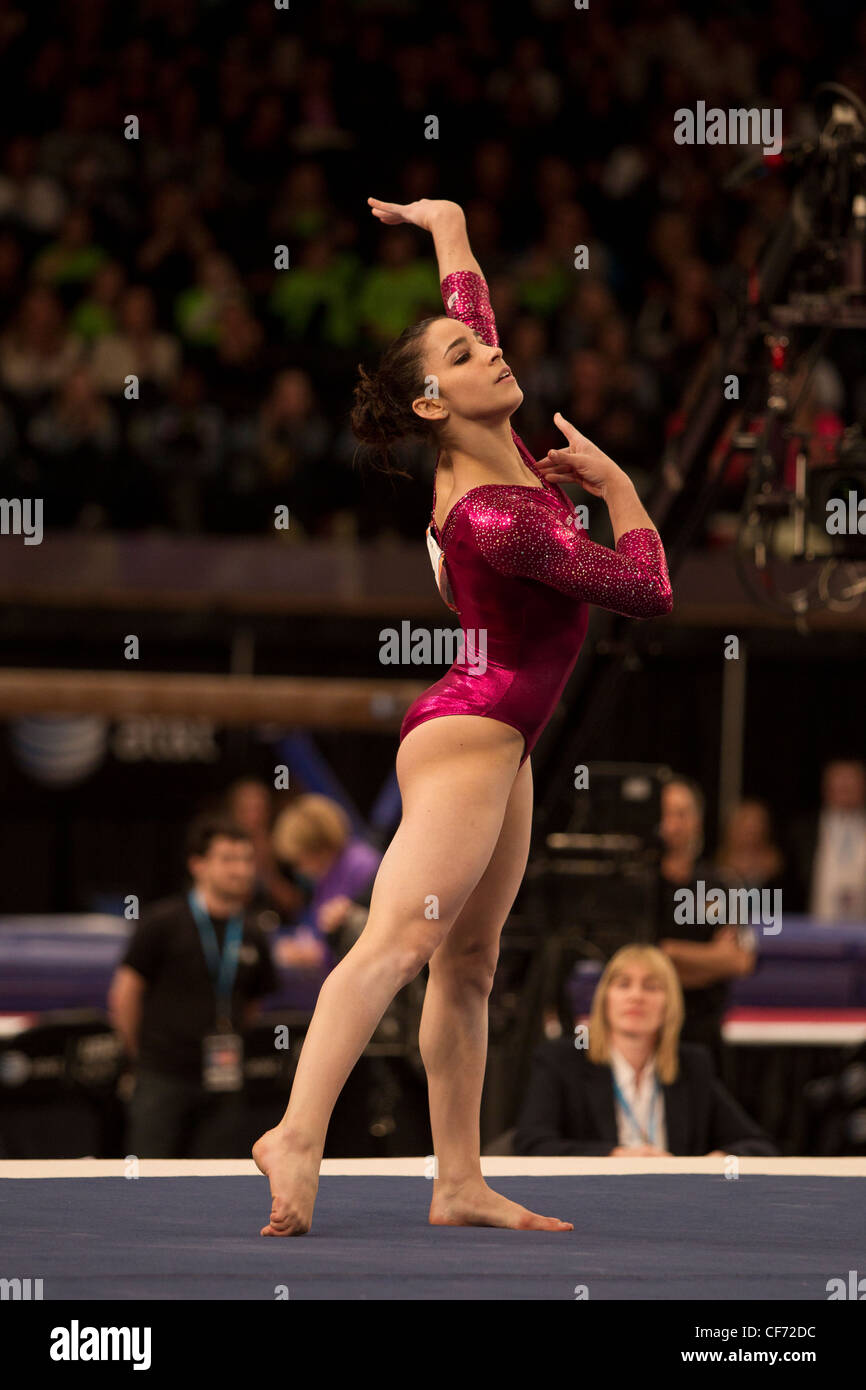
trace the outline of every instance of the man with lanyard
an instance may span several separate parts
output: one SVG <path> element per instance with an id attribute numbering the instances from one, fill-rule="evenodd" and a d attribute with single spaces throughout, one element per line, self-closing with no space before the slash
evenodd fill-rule
<path id="1" fill-rule="evenodd" d="M 279 983 L 265 934 L 244 915 L 256 881 L 254 851 L 249 836 L 228 821 L 202 817 L 192 825 L 188 843 L 188 867 L 193 882 L 190 891 L 159 903 L 141 918 L 113 980 L 109 997 L 109 1013 L 134 1064 L 135 1088 L 129 1105 L 127 1150 L 141 1157 L 232 1157 L 245 1153 L 249 1145 L 244 1126 L 243 1085 L 243 1030 L 256 1015 L 255 999 L 278 991 Z"/>

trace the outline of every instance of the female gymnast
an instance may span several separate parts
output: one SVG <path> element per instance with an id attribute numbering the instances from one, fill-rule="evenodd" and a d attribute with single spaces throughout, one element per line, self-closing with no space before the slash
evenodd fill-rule
<path id="1" fill-rule="evenodd" d="M 393 997 L 428 964 L 429 972 L 418 1043 L 427 1075 L 435 1162 L 429 1223 L 567 1232 L 572 1223 L 536 1214 L 490 1189 L 481 1175 L 480 1106 L 486 1061 L 488 1003 L 503 927 L 519 888 L 528 857 L 532 811 L 531 753 L 571 673 L 587 630 L 589 602 L 636 619 L 669 613 L 673 602 L 662 544 L 627 475 L 558 413 L 554 418 L 569 443 L 536 463 L 509 423 L 524 395 L 503 361 L 485 279 L 471 252 L 463 210 L 453 202 L 423 199 L 405 206 L 368 198 L 372 213 L 384 224 L 410 223 L 433 234 L 446 314 L 409 327 L 388 347 L 374 376 L 361 369 L 351 421 L 358 440 L 379 447 L 387 467 L 389 443 L 419 432 L 438 448 L 430 531 L 445 560 L 439 586 L 455 605 L 463 629 L 486 630 L 486 665 L 459 660 L 409 708 L 401 728 L 396 767 L 403 817 L 378 869 L 365 930 L 324 982 L 303 1044 L 285 1116 L 253 1145 L 253 1159 L 269 1180 L 273 1206 L 262 1236 L 301 1235 L 310 1229 L 327 1129 L 335 1100 Z M 559 481 L 575 481 L 606 502 L 615 538 L 615 550 L 590 541 Z"/>

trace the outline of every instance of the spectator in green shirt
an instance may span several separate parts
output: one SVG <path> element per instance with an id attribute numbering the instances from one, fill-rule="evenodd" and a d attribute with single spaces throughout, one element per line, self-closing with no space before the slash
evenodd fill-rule
<path id="1" fill-rule="evenodd" d="M 65 216 L 58 239 L 47 246 L 36 259 L 33 266 L 33 279 L 55 287 L 72 284 L 83 284 L 91 280 L 95 273 L 108 257 L 106 251 L 92 240 L 91 219 L 84 209 L 73 209 Z"/>
<path id="2" fill-rule="evenodd" d="M 229 257 L 219 251 L 208 251 L 199 258 L 196 269 L 196 283 L 180 293 L 175 302 L 175 323 L 183 339 L 198 346 L 213 347 L 218 343 L 220 334 L 219 324 L 222 311 L 229 301 L 246 298 L 236 269 Z"/>
<path id="3" fill-rule="evenodd" d="M 117 261 L 106 261 L 97 271 L 91 280 L 89 292 L 76 306 L 71 319 L 71 326 L 77 336 L 89 344 L 117 330 L 119 301 L 126 284 L 126 274 L 124 269 Z"/>
<path id="4" fill-rule="evenodd" d="M 282 321 L 288 336 L 296 340 L 314 336 L 333 347 L 350 347 L 357 341 L 358 333 L 356 295 L 354 291 L 358 262 L 352 253 L 336 254 L 328 238 L 317 238 L 306 242 L 300 252 L 298 265 L 278 272 L 269 303 L 270 312 Z"/>
<path id="5" fill-rule="evenodd" d="M 387 342 L 400 334 L 404 327 L 426 313 L 441 314 L 438 272 L 430 260 L 417 255 L 415 237 L 403 227 L 395 227 L 382 239 L 382 264 L 369 271 L 362 282 L 358 298 L 358 313 L 362 327 L 378 342 Z"/>

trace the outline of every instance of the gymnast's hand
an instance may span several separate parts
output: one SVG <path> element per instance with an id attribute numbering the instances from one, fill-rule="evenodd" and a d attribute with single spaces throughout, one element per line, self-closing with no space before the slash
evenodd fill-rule
<path id="1" fill-rule="evenodd" d="M 611 487 L 620 481 L 628 481 L 627 474 L 558 412 L 553 417 L 558 427 L 569 441 L 568 448 L 551 449 L 545 457 L 538 461 L 538 467 L 547 481 L 566 482 L 577 482 L 592 495 L 604 498 Z"/>
<path id="2" fill-rule="evenodd" d="M 421 199 L 406 205 L 385 202 L 369 196 L 367 200 L 374 216 L 387 225 L 394 225 L 405 223 L 415 225 L 427 231 L 432 231 L 434 222 L 444 217 L 464 216 L 459 204 L 445 200 Z"/>

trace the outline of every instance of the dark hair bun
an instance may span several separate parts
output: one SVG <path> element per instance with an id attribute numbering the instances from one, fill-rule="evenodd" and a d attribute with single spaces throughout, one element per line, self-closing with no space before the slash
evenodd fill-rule
<path id="1" fill-rule="evenodd" d="M 424 335 L 431 320 L 427 319 L 408 328 L 386 349 L 377 370 L 371 374 L 359 363 L 359 378 L 354 389 L 354 403 L 350 418 L 352 431 L 362 445 L 368 446 L 374 466 L 387 473 L 412 477 L 405 469 L 394 467 L 391 450 L 402 441 L 420 436 L 435 445 L 436 431 L 415 413 L 411 403 L 424 393 Z"/>
<path id="2" fill-rule="evenodd" d="M 376 447 L 385 447 L 400 436 L 405 426 L 401 418 L 402 412 L 395 404 L 378 373 L 369 373 L 359 364 L 359 379 L 354 389 L 354 404 L 351 414 L 351 426 L 356 438 L 362 443 Z"/>

